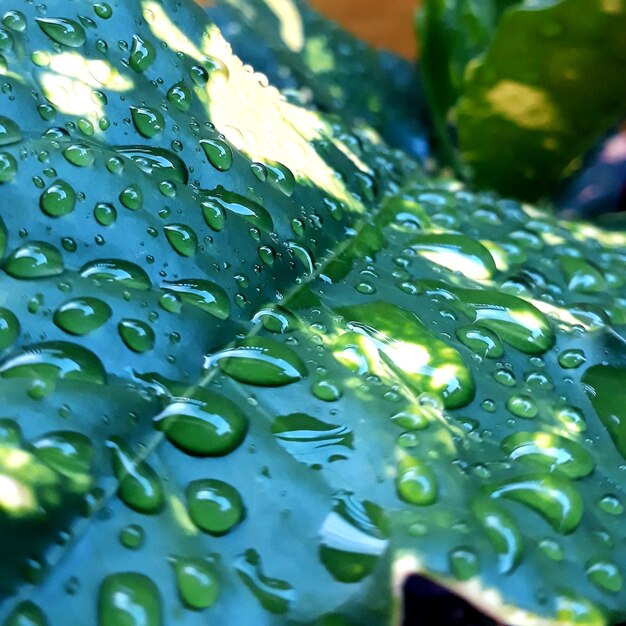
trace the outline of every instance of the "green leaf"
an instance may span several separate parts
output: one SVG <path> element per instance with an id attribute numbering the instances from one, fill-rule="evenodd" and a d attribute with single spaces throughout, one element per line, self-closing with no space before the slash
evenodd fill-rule
<path id="1" fill-rule="evenodd" d="M 35 26 L 42 7 L 25 4 L 3 16 L 6 66 L 0 111 L 18 130 L 3 148 L 15 174 L 0 184 L 0 350 L 0 552 L 0 619 L 7 623 L 147 624 L 387 624 L 399 615 L 396 587 L 414 570 L 439 581 L 504 622 L 603 625 L 625 619 L 624 573 L 623 409 L 626 237 L 583 224 L 559 222 L 533 208 L 425 178 L 412 159 L 391 150 L 372 132 L 289 102 L 242 65 L 213 23 L 191 2 L 82 3 L 80 13 L 61 0 L 50 0 L 45 7 L 61 24 L 82 24 L 86 41 L 74 49 Z M 160 132 L 146 134 L 128 108 L 152 110 Z"/>

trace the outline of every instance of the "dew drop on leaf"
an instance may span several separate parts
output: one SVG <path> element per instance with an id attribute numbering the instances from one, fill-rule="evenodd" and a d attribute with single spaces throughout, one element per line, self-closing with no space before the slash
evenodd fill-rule
<path id="1" fill-rule="evenodd" d="M 194 524 L 203 531 L 213 535 L 224 535 L 243 520 L 245 513 L 244 504 L 238 491 L 230 485 L 222 481 L 211 479 L 199 479 L 188 484 L 186 491 L 189 515 Z"/>
<path id="2" fill-rule="evenodd" d="M 98 626 L 162 626 L 163 622 L 160 593 L 155 583 L 146 575 L 134 572 L 124 572 L 109 575 L 105 577 L 100 586 L 98 596 Z"/>

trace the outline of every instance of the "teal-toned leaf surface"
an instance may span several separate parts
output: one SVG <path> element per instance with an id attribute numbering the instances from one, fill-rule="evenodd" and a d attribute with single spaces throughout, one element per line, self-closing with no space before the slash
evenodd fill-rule
<path id="1" fill-rule="evenodd" d="M 489 194 L 472 194 L 456 184 L 427 181 L 412 159 L 389 149 L 376 133 L 290 102 L 235 57 L 216 26 L 192 2 L 51 2 L 44 7 L 26 4 L 2 16 L 1 114 L 12 122 L 14 140 L 1 147 L 13 172 L 0 183 L 0 387 L 4 410 L 0 418 L 0 621 L 55 625 L 374 624 L 398 621 L 398 589 L 407 574 L 421 571 L 508 624 L 606 625 L 625 618 L 623 407 L 626 239 L 582 223 L 561 223 L 530 207 Z M 54 20 L 55 30 L 38 28 L 37 19 Z"/>

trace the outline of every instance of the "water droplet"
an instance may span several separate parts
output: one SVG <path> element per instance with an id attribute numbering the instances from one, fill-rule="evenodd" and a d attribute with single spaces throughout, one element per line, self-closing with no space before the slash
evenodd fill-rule
<path id="1" fill-rule="evenodd" d="M 229 170 L 233 163 L 233 153 L 231 148 L 226 141 L 219 139 L 204 139 L 200 140 L 201 147 L 202 147 L 207 158 L 213 167 L 222 172 Z"/>
<path id="2" fill-rule="evenodd" d="M 620 515 L 624 512 L 624 507 L 620 499 L 615 496 L 611 494 L 607 494 L 601 498 L 598 504 L 601 510 L 610 515 Z"/>
<path id="3" fill-rule="evenodd" d="M 31 601 L 24 601 L 19 603 L 6 619 L 3 623 L 3 626 L 48 626 L 48 621 L 45 615 L 41 609 Z"/>
<path id="4" fill-rule="evenodd" d="M 203 479 L 190 482 L 186 491 L 190 518 L 198 528 L 212 535 L 222 535 L 227 533 L 244 519 L 245 511 L 244 506 L 239 492 L 232 486 L 222 481 L 210 479 Z"/>
<path id="5" fill-rule="evenodd" d="M 209 562 L 199 558 L 173 557 L 171 561 L 174 569 L 178 591 L 181 599 L 187 607 L 196 610 L 201 610 L 209 608 L 215 604 L 218 598 L 220 589 L 219 582 L 213 567 Z"/>
<path id="6" fill-rule="evenodd" d="M 234 561 L 234 567 L 244 583 L 257 599 L 265 610 L 275 614 L 284 614 L 288 612 L 290 606 L 296 599 L 295 590 L 288 582 L 266 576 L 263 572 L 260 556 L 255 550 L 250 549 Z"/>
<path id="7" fill-rule="evenodd" d="M 296 182 L 294 175 L 288 167 L 281 163 L 274 161 L 265 161 L 264 165 L 266 170 L 266 176 L 269 183 L 287 196 L 291 196 L 295 190 Z"/>
<path id="8" fill-rule="evenodd" d="M 48 433 L 36 440 L 33 444 L 39 458 L 50 467 L 70 480 L 76 489 L 80 492 L 86 492 L 92 485 L 93 480 L 91 470 L 94 454 L 93 447 L 89 438 L 81 433 L 69 431 L 57 431 Z"/>
<path id="9" fill-rule="evenodd" d="M 223 288 L 216 284 L 207 280 L 190 278 L 176 281 L 164 281 L 162 288 L 163 290 L 170 293 L 179 295 L 182 299 L 190 304 L 195 306 L 220 319 L 228 319 L 230 312 L 230 303 L 227 295 Z"/>
<path id="10" fill-rule="evenodd" d="M 218 186 L 215 190 L 206 193 L 207 199 L 218 205 L 224 211 L 233 213 L 239 215 L 248 221 L 254 226 L 259 228 L 267 232 L 273 231 L 273 222 L 271 216 L 267 210 L 258 203 L 241 195 Z"/>
<path id="11" fill-rule="evenodd" d="M 47 188 L 42 194 L 40 198 L 40 206 L 44 213 L 52 217 L 60 217 L 68 214 L 74 211 L 76 203 L 76 194 L 74 190 L 68 183 L 63 180 L 59 179 Z"/>
<path id="12" fill-rule="evenodd" d="M 140 320 L 132 319 L 122 319 L 118 325 L 118 331 L 120 336 L 127 347 L 133 351 L 139 353 L 143 353 L 153 349 L 155 341 L 155 335 L 153 329 L 146 323 Z"/>
<path id="13" fill-rule="evenodd" d="M 20 332 L 20 326 L 19 321 L 13 312 L 6 308 L 0 306 L 0 351 L 4 350 L 14 344 Z"/>
<path id="14" fill-rule="evenodd" d="M 538 412 L 536 404 L 529 396 L 521 395 L 512 395 L 507 402 L 507 408 L 512 414 L 525 419 L 531 419 L 537 416 Z"/>
<path id="15" fill-rule="evenodd" d="M 170 88 L 167 93 L 167 100 L 177 109 L 182 112 L 188 111 L 191 105 L 192 97 L 192 91 L 183 81 L 177 83 Z"/>
<path id="16" fill-rule="evenodd" d="M 242 442 L 247 432 L 248 422 L 245 415 L 236 404 L 221 396 L 199 387 L 190 397 L 175 397 L 155 419 L 155 424 L 158 429 L 164 431 L 169 440 L 181 449 L 190 454 L 200 456 L 220 456 L 228 454 L 237 448 Z"/>
<path id="17" fill-rule="evenodd" d="M 140 188 L 136 184 L 131 184 L 122 191 L 119 196 L 120 202 L 127 208 L 134 211 L 139 210 L 143 204 L 143 194 Z"/>
<path id="18" fill-rule="evenodd" d="M 457 329 L 456 334 L 457 338 L 467 347 L 473 352 L 481 357 L 494 359 L 502 357 L 504 350 L 502 343 L 496 334 L 488 329 L 475 325 L 468 325 Z"/>
<path id="19" fill-rule="evenodd" d="M 253 317 L 251 322 L 255 324 L 261 322 L 264 328 L 272 333 L 281 334 L 287 333 L 292 331 L 299 327 L 300 323 L 297 317 L 290 311 L 279 305 L 269 305 L 260 309 Z"/>
<path id="20" fill-rule="evenodd" d="M 568 534 L 575 530 L 581 519 L 583 506 L 580 494 L 566 477 L 554 474 L 548 475 L 531 474 L 510 481 L 497 488 L 490 495 L 495 498 L 503 497 L 523 504 L 534 510 L 539 514 L 558 532 Z"/>
<path id="21" fill-rule="evenodd" d="M 146 290 L 150 289 L 151 285 L 150 279 L 144 270 L 140 267 L 127 261 L 116 259 L 100 259 L 86 264 L 81 268 L 79 272 L 82 277 L 89 278 L 99 281 L 109 281 L 118 283 L 122 286 L 140 290 Z"/>
<path id="22" fill-rule="evenodd" d="M 589 262 L 581 258 L 569 257 L 563 257 L 561 260 L 561 265 L 564 277 L 568 284 L 568 289 L 575 292 L 586 294 L 601 292 L 607 289 L 606 281 L 600 270 Z"/>
<path id="23" fill-rule="evenodd" d="M 624 383 L 626 379 L 626 368 L 615 367 L 607 365 L 594 365 L 585 371 L 581 380 L 587 387 L 587 391 L 594 409 L 610 435 L 616 448 L 621 455 L 626 459 L 626 429 L 624 425 L 626 421 L 626 387 Z"/>
<path id="24" fill-rule="evenodd" d="M 150 146 L 134 145 L 132 146 L 118 146 L 114 148 L 117 153 L 133 160 L 139 169 L 161 181 L 167 180 L 187 184 L 189 177 L 189 173 L 183 160 L 171 151 L 155 146 Z"/>
<path id="25" fill-rule="evenodd" d="M 79 167 L 89 167 L 93 165 L 95 161 L 95 155 L 92 148 L 83 144 L 72 144 L 66 148 L 63 152 L 64 157 L 71 163 Z"/>
<path id="26" fill-rule="evenodd" d="M 56 18 L 37 18 L 36 21 L 42 31 L 55 42 L 70 47 L 75 48 L 83 46 L 86 40 L 86 34 L 84 28 L 77 22 L 73 20 L 65 18 L 58 17 Z"/>
<path id="27" fill-rule="evenodd" d="M 198 247 L 198 239 L 194 230 L 190 227 L 184 224 L 171 224 L 164 226 L 166 237 L 174 250 L 182 256 L 190 257 L 195 255 Z"/>
<path id="28" fill-rule="evenodd" d="M 237 346 L 222 351 L 214 356 L 222 371 L 236 380 L 248 384 L 272 387 L 286 385 L 298 381 L 307 375 L 306 365 L 295 352 L 288 347 L 271 339 L 262 337 L 250 337 L 239 342 Z"/>
<path id="29" fill-rule="evenodd" d="M 434 472 L 430 466 L 425 462 L 413 457 L 406 457 L 400 461 L 396 481 L 396 487 L 399 497 L 406 502 L 420 506 L 426 506 L 434 504 L 438 498 L 438 482 Z"/>
<path id="30" fill-rule="evenodd" d="M 452 574 L 457 580 L 466 581 L 478 575 L 479 571 L 479 561 L 477 556 L 471 548 L 460 547 L 453 550 L 449 553 L 449 558 L 450 570 Z"/>
<path id="31" fill-rule="evenodd" d="M 464 235 L 445 233 L 429 233 L 417 235 L 412 239 L 410 247 L 422 256 L 435 263 L 455 272 L 460 272 L 469 278 L 476 280 L 484 280 L 492 277 L 496 271 L 496 267 L 493 258 L 487 249 L 477 241 Z"/>
<path id="32" fill-rule="evenodd" d="M 521 532 L 513 517 L 500 505 L 487 499 L 482 498 L 475 500 L 472 504 L 472 511 L 481 524 L 490 542 L 499 556 L 499 573 L 504 574 L 510 573 L 518 566 L 523 554 L 523 540 Z"/>
<path id="33" fill-rule="evenodd" d="M 98 597 L 98 626 L 161 626 L 163 622 L 160 593 L 156 585 L 150 578 L 142 574 L 133 572 L 124 572 L 107 575 L 100 585 Z"/>
<path id="34" fill-rule="evenodd" d="M 25 15 L 20 11 L 14 10 L 10 10 L 5 13 L 2 21 L 5 26 L 11 30 L 15 32 L 23 32 L 27 27 L 27 21 Z"/>
<path id="35" fill-rule="evenodd" d="M 96 3 L 93 8 L 96 15 L 102 19 L 110 19 L 113 13 L 111 6 L 107 3 L 101 2 L 103 3 Z"/>
<path id="36" fill-rule="evenodd" d="M 586 574 L 590 581 L 598 588 L 602 591 L 610 593 L 618 593 L 623 588 L 623 578 L 618 566 L 614 563 L 604 560 L 594 560 L 587 564 Z"/>
<path id="37" fill-rule="evenodd" d="M 6 273 L 15 278 L 22 279 L 34 279 L 43 278 L 60 274 L 64 271 L 63 259 L 59 250 L 50 244 L 40 241 L 32 241 L 21 246 L 12 252 L 6 260 L 4 269 Z"/>
<path id="38" fill-rule="evenodd" d="M 0 152 L 0 184 L 8 183 L 12 181 L 17 175 L 18 168 L 16 159 L 12 154 L 5 152 Z"/>
<path id="39" fill-rule="evenodd" d="M 115 437 L 107 440 L 107 446 L 111 452 L 113 469 L 118 482 L 118 494 L 122 501 L 132 509 L 145 514 L 154 514 L 160 512 L 164 504 L 164 490 L 160 479 L 154 470 L 145 461 L 136 461 L 135 456 L 120 438 Z"/>
<path id="40" fill-rule="evenodd" d="M 56 380 L 63 379 L 81 381 L 103 385 L 106 381 L 106 374 L 102 364 L 97 356 L 82 346 L 60 341 L 51 341 L 31 345 L 23 348 L 21 352 L 5 361 L 0 365 L 0 375 L 4 378 L 23 378 L 30 379 L 33 384 L 32 393 L 40 397 L 52 391 Z"/>
<path id="41" fill-rule="evenodd" d="M 577 479 L 588 475 L 593 471 L 595 464 L 590 454 L 579 444 L 569 439 L 546 432 L 520 432 L 507 436 L 501 443 L 502 449 L 512 459 L 523 459 L 533 464 L 538 464 L 551 471 L 557 469 L 570 478 Z"/>
<path id="42" fill-rule="evenodd" d="M 284 448 L 296 459 L 311 466 L 317 466 L 323 463 L 346 459 L 353 448 L 353 432 L 346 426 L 331 424 L 302 413 L 293 413 L 288 415 L 277 417 L 272 424 L 272 432 L 280 444 Z"/>
<path id="43" fill-rule="evenodd" d="M 347 321 L 350 331 L 364 336 L 371 347 L 365 347 L 362 339 L 352 352 L 363 354 L 362 364 L 368 366 L 371 374 L 384 375 L 387 368 L 402 379 L 408 381 L 418 393 L 427 392 L 441 396 L 446 408 L 456 408 L 468 404 L 474 397 L 475 389 L 472 374 L 456 350 L 432 334 L 413 312 L 382 301 L 369 304 L 341 308 L 336 311 Z M 379 358 L 373 357 L 377 352 Z"/>
<path id="44" fill-rule="evenodd" d="M 121 545 L 130 550 L 138 550 L 143 544 L 145 536 L 143 528 L 137 524 L 130 524 L 121 529 L 119 537 Z"/>
<path id="45" fill-rule="evenodd" d="M 141 73 L 148 69 L 154 61 L 156 57 L 156 52 L 153 44 L 149 41 L 138 35 L 133 35 L 130 55 L 129 60 L 129 66 L 136 72 Z"/>
<path id="46" fill-rule="evenodd" d="M 104 226 L 109 226 L 113 224 L 117 219 L 117 209 L 113 205 L 106 203 L 97 203 L 94 209 L 94 216 L 98 223 Z"/>
<path id="47" fill-rule="evenodd" d="M 162 113 L 156 109 L 148 107 L 130 106 L 133 123 L 140 134 L 147 138 L 152 138 L 162 133 L 165 127 L 165 119 Z"/>
<path id="48" fill-rule="evenodd" d="M 0 146 L 10 145 L 19 142 L 22 138 L 22 133 L 20 128 L 17 123 L 7 117 L 0 115 Z"/>

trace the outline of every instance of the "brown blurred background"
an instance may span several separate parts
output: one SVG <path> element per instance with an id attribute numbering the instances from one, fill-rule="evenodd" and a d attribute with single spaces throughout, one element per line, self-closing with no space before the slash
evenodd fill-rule
<path id="1" fill-rule="evenodd" d="M 416 55 L 416 47 L 414 29 L 414 13 L 419 0 L 309 0 L 314 7 L 327 16 L 335 20 L 360 37 L 368 41 L 375 46 L 391 50 L 411 60 Z"/>

